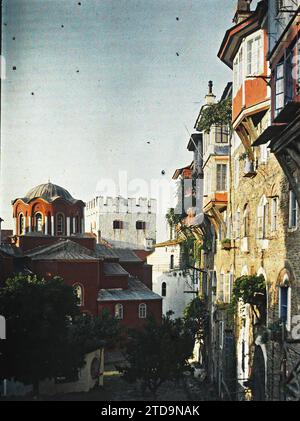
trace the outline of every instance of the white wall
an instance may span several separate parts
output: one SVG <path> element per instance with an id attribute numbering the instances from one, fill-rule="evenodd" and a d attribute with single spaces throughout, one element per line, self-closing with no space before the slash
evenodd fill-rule
<path id="1" fill-rule="evenodd" d="M 179 244 L 174 246 L 162 247 L 157 247 L 153 253 L 147 258 L 147 263 L 153 265 L 153 291 L 161 296 L 162 292 L 162 285 L 164 281 L 166 284 L 166 297 L 163 297 L 163 312 L 164 316 L 171 309 L 174 313 L 173 318 L 182 317 L 184 310 L 191 300 L 196 297 L 196 294 L 184 292 L 197 290 L 198 284 L 193 284 L 193 275 L 191 270 L 184 272 L 180 267 L 180 248 Z M 171 255 L 174 255 L 174 269 L 170 269 L 170 265 Z"/>
<path id="2" fill-rule="evenodd" d="M 96 234 L 99 242 L 100 236 L 117 247 L 139 249 L 150 248 L 156 241 L 156 200 L 152 199 L 140 198 L 137 201 L 133 198 L 125 199 L 121 197 L 114 198 L 108 197 L 98 197 L 86 203 L 85 215 L 86 231 Z M 118 220 L 123 221 L 123 229 L 113 229 L 113 220 Z M 147 224 L 145 230 L 136 230 L 136 221 L 143 221 Z"/>

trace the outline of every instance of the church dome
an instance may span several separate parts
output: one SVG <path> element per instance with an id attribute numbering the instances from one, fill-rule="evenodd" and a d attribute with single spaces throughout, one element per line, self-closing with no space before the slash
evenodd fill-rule
<path id="1" fill-rule="evenodd" d="M 72 202 L 76 201 L 67 190 L 62 187 L 58 186 L 49 182 L 45 184 L 41 184 L 35 187 L 28 191 L 24 198 L 26 202 L 28 202 L 36 198 L 42 198 L 47 201 L 50 202 L 54 201 L 55 199 L 60 198 L 64 199 L 67 201 Z"/>

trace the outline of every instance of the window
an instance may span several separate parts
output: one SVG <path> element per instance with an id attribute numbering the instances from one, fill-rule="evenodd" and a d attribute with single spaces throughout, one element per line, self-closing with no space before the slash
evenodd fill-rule
<path id="1" fill-rule="evenodd" d="M 123 305 L 121 304 L 116 304 L 115 307 L 115 319 L 120 320 L 124 319 L 123 318 L 124 313 L 123 309 Z"/>
<path id="2" fill-rule="evenodd" d="M 225 164 L 217 164 L 217 191 L 226 191 L 227 189 L 227 165 Z"/>
<path id="3" fill-rule="evenodd" d="M 241 215 L 240 210 L 237 210 L 236 215 L 236 238 L 238 239 L 240 238 L 241 230 Z"/>
<path id="4" fill-rule="evenodd" d="M 80 228 L 80 218 L 81 217 L 77 216 L 75 218 L 75 233 L 80 233 L 81 229 Z"/>
<path id="5" fill-rule="evenodd" d="M 166 297 L 167 288 L 166 283 L 167 282 L 163 282 L 161 286 L 161 295 L 162 297 Z"/>
<path id="6" fill-rule="evenodd" d="M 19 235 L 21 235 L 25 233 L 25 229 L 24 218 L 23 214 L 20 214 L 19 217 Z"/>
<path id="7" fill-rule="evenodd" d="M 278 208 L 278 198 L 276 197 L 277 198 L 272 198 L 272 214 L 271 229 L 272 231 L 276 231 L 277 230 L 277 226 Z"/>
<path id="8" fill-rule="evenodd" d="M 65 222 L 64 215 L 62 214 L 58 214 L 56 218 L 56 235 L 64 235 L 65 231 Z"/>
<path id="9" fill-rule="evenodd" d="M 43 230 L 42 219 L 42 215 L 40 213 L 36 213 L 38 214 L 35 214 L 35 231 L 38 232 L 42 232 Z"/>
<path id="10" fill-rule="evenodd" d="M 116 221 L 113 221 L 113 229 L 123 229 L 124 223 L 123 225 L 123 221 L 118 220 L 114 220 Z"/>
<path id="11" fill-rule="evenodd" d="M 279 316 L 281 320 L 285 323 L 288 330 L 290 330 L 291 310 L 291 288 L 287 286 L 281 286 L 279 290 Z"/>
<path id="12" fill-rule="evenodd" d="M 170 269 L 174 269 L 174 255 L 171 255 L 170 258 Z"/>
<path id="13" fill-rule="evenodd" d="M 261 35 L 249 40 L 247 43 L 247 76 L 257 75 L 263 72 L 263 58 L 262 39 Z"/>
<path id="14" fill-rule="evenodd" d="M 238 86 L 240 86 L 242 84 L 243 80 L 243 50 L 242 47 L 239 53 L 239 57 L 238 69 Z"/>
<path id="15" fill-rule="evenodd" d="M 219 324 L 219 345 L 220 349 L 223 349 L 224 343 L 224 321 L 220 321 Z"/>
<path id="16" fill-rule="evenodd" d="M 225 278 L 224 298 L 224 300 L 225 303 L 230 303 L 231 301 L 232 292 L 233 282 L 233 273 L 228 273 Z"/>
<path id="17" fill-rule="evenodd" d="M 218 143 L 228 143 L 228 131 L 226 127 L 221 125 L 219 126 L 215 126 L 215 142 Z"/>
<path id="18" fill-rule="evenodd" d="M 276 70 L 275 83 L 275 116 L 283 109 L 284 105 L 284 65 L 285 64 L 281 63 L 277 66 Z"/>
<path id="19" fill-rule="evenodd" d="M 83 306 L 83 287 L 81 285 L 77 284 L 76 283 L 73 287 L 78 300 L 78 306 Z"/>
<path id="20" fill-rule="evenodd" d="M 218 287 L 218 301 L 223 302 L 224 300 L 224 280 L 225 276 L 224 273 L 221 273 L 220 275 Z"/>
<path id="21" fill-rule="evenodd" d="M 290 191 L 289 198 L 289 228 L 297 228 L 298 212 L 298 206 L 296 196 L 294 192 L 292 191 Z"/>
<path id="22" fill-rule="evenodd" d="M 247 237 L 249 236 L 250 226 L 249 212 L 249 208 L 248 204 L 245 204 L 244 208 L 243 217 L 243 237 Z"/>
<path id="23" fill-rule="evenodd" d="M 266 239 L 267 235 L 268 212 L 268 202 L 265 196 L 263 196 L 257 209 L 257 226 L 258 232 L 257 230 L 258 238 L 261 239 Z"/>
<path id="24" fill-rule="evenodd" d="M 233 87 L 234 91 L 234 95 L 237 92 L 243 81 L 243 49 L 241 48 L 239 52 L 234 61 L 234 73 L 233 77 L 234 81 Z"/>
<path id="25" fill-rule="evenodd" d="M 143 303 L 141 304 L 139 304 L 139 318 L 143 319 L 147 318 L 147 305 Z"/>
<path id="26" fill-rule="evenodd" d="M 145 230 L 146 228 L 146 222 L 142 221 L 136 221 L 136 229 L 139 230 Z"/>

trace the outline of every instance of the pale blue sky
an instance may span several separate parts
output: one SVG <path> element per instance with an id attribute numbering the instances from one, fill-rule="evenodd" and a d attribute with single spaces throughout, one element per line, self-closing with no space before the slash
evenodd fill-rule
<path id="1" fill-rule="evenodd" d="M 4 0 L 3 31 L 3 51 L 7 66 L 7 78 L 2 83 L 2 171 L 1 216 L 5 219 L 4 228 L 12 225 L 11 199 L 22 195 L 33 186 L 48 180 L 67 188 L 73 196 L 87 201 L 93 196 L 98 181 L 105 177 L 116 177 L 119 170 L 128 170 L 128 178 L 159 179 L 163 177 L 170 179 L 175 168 L 188 164 L 193 157 L 186 149 L 188 137 L 185 124 L 191 132 L 210 79 L 214 81 L 215 91 L 218 97 L 232 74 L 218 59 L 216 54 L 226 29 L 231 26 L 236 0 L 81 0 L 81 6 L 74 0 Z M 161 175 L 162 168 L 167 174 Z"/>

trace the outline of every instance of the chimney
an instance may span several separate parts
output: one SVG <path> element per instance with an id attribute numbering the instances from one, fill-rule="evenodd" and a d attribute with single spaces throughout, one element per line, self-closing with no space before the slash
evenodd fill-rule
<path id="1" fill-rule="evenodd" d="M 216 96 L 213 93 L 213 83 L 214 82 L 210 81 L 208 83 L 208 93 L 205 97 L 205 100 L 206 104 L 210 104 L 215 103 Z"/>
<path id="2" fill-rule="evenodd" d="M 250 9 L 250 7 L 252 0 L 238 0 L 237 3 L 237 7 L 235 15 L 233 19 L 233 21 L 236 25 L 237 24 L 248 18 L 252 13 Z"/>

